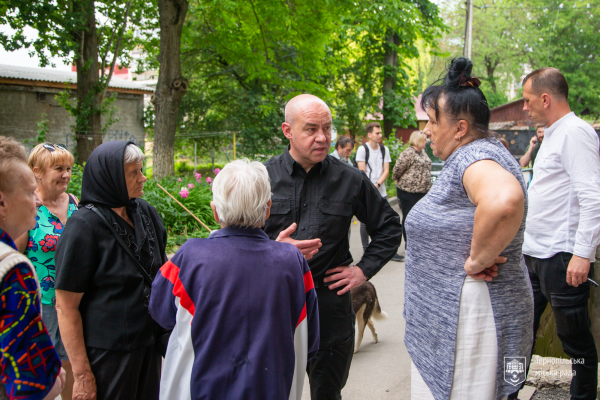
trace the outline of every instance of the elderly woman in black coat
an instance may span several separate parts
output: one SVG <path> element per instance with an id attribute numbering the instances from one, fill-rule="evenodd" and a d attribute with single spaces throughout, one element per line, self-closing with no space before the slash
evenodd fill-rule
<path id="1" fill-rule="evenodd" d="M 159 269 L 167 260 L 165 252 L 166 232 L 156 209 L 142 199 L 145 177 L 142 172 L 144 154 L 131 142 L 107 142 L 96 148 L 87 161 L 83 175 L 80 208 L 69 220 L 56 249 L 56 305 L 61 335 L 72 366 L 75 380 L 73 399 L 149 400 L 158 399 L 161 363 L 161 355 L 157 349 L 155 337 L 158 327 L 148 312 L 149 287 L 148 280 L 152 280 Z"/>

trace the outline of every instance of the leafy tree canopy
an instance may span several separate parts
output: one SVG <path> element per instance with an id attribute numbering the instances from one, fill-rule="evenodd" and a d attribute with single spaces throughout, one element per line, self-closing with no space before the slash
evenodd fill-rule
<path id="1" fill-rule="evenodd" d="M 207 131 L 238 131 L 240 136 L 238 150 L 245 154 L 266 156 L 281 151 L 285 145 L 280 132 L 284 104 L 299 93 L 311 93 L 321 97 L 331 105 L 338 131 L 355 134 L 368 113 L 381 112 L 382 83 L 386 73 L 397 74 L 399 82 L 394 91 L 393 111 L 396 115 L 396 126 L 402 126 L 414 122 L 414 84 L 408 81 L 404 59 L 419 56 L 414 42 L 422 38 L 432 43 L 442 25 L 435 5 L 425 0 L 415 2 L 390 0 L 371 2 L 364 1 L 328 0 L 317 3 L 306 0 L 287 1 L 253 0 L 248 2 L 203 0 L 191 2 L 182 37 L 182 56 L 185 76 L 189 79 L 190 89 L 182 101 L 179 133 Z M 385 69 L 383 60 L 387 47 L 391 46 L 399 59 L 398 68 Z M 399 32 L 396 44 L 388 44 L 385 39 L 389 32 Z"/>
<path id="2" fill-rule="evenodd" d="M 491 107 L 502 104 L 521 95 L 521 80 L 531 70 L 548 66 L 558 68 L 566 77 L 570 87 L 569 102 L 573 110 L 580 115 L 587 115 L 593 120 L 598 120 L 600 113 L 600 66 L 598 60 L 598 51 L 600 47 L 600 0 L 587 1 L 577 0 L 562 1 L 554 0 L 494 0 L 475 3 L 473 21 L 473 34 L 472 57 L 474 65 L 474 74 L 482 80 L 482 88 Z M 433 83 L 444 71 L 446 64 L 454 57 L 463 55 L 465 11 L 463 2 L 450 0 L 442 8 L 442 13 L 450 28 L 439 45 L 442 53 L 432 57 L 427 64 L 427 84 Z"/>

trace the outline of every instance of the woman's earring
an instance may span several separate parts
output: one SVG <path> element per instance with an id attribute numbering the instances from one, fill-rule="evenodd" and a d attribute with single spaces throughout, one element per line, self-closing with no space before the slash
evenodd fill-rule
<path id="1" fill-rule="evenodd" d="M 458 139 L 459 143 L 461 139 L 461 136 L 459 136 Z"/>

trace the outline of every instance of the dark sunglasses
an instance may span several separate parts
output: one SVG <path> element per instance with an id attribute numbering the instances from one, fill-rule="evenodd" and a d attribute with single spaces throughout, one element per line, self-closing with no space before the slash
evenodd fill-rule
<path id="1" fill-rule="evenodd" d="M 57 149 L 63 150 L 64 151 L 68 151 L 65 145 L 63 144 L 59 144 L 45 143 L 44 142 L 43 147 L 51 152 L 53 152 Z"/>

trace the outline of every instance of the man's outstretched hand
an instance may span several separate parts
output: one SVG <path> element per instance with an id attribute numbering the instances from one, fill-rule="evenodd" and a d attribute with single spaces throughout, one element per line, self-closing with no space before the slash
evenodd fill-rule
<path id="1" fill-rule="evenodd" d="M 359 267 L 353 266 L 340 266 L 326 271 L 326 274 L 334 274 L 332 275 L 327 275 L 323 280 L 324 283 L 335 281 L 338 281 L 328 286 L 330 290 L 336 289 L 345 285 L 345 287 L 337 292 L 338 295 L 343 295 L 351 289 L 362 285 L 367 279 L 363 272 Z"/>
<path id="2" fill-rule="evenodd" d="M 289 243 L 297 247 L 304 256 L 306 260 L 311 259 L 319 250 L 322 245 L 320 238 L 315 239 L 305 240 L 295 240 L 289 236 L 297 229 L 297 225 L 298 224 L 294 223 L 280 233 L 275 241 Z"/>

